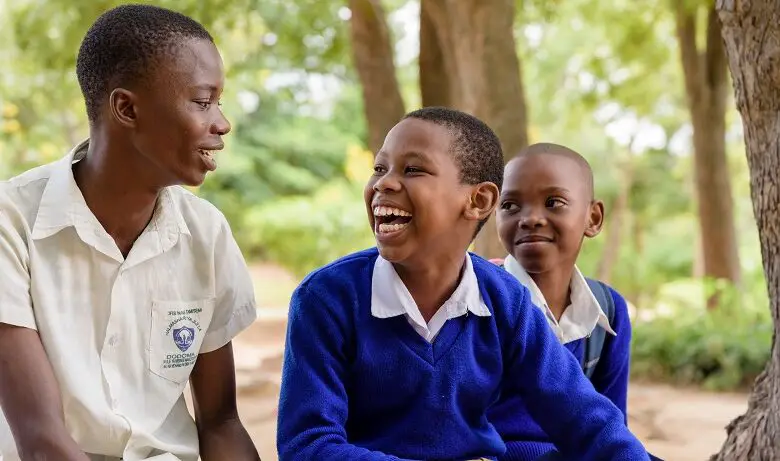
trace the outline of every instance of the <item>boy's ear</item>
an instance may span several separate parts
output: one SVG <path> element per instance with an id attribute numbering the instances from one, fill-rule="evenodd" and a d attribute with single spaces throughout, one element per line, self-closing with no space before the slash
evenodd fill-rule
<path id="1" fill-rule="evenodd" d="M 491 182 L 484 182 L 471 187 L 470 192 L 469 202 L 465 211 L 466 218 L 473 220 L 480 221 L 488 218 L 495 209 L 498 203 L 499 191 L 497 185 Z"/>
<path id="2" fill-rule="evenodd" d="M 594 200 L 590 206 L 588 226 L 585 231 L 585 236 L 592 238 L 599 234 L 603 226 L 605 212 L 603 202 L 599 200 Z"/>
<path id="3" fill-rule="evenodd" d="M 121 88 L 116 88 L 111 93 L 109 97 L 109 108 L 113 119 L 121 125 L 128 128 L 134 128 L 136 125 L 137 116 L 135 103 L 136 99 L 135 94 L 128 90 Z"/>

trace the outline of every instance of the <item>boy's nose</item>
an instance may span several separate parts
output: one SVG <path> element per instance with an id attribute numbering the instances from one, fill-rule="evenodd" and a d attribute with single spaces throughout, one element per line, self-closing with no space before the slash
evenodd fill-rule
<path id="1" fill-rule="evenodd" d="M 396 191 L 400 190 L 400 181 L 393 175 L 389 174 L 385 174 L 378 179 L 375 183 L 373 187 L 375 191 L 379 192 L 384 191 Z"/>
<path id="2" fill-rule="evenodd" d="M 531 213 L 527 213 L 520 217 L 519 226 L 523 229 L 528 229 L 542 227 L 546 224 L 546 219 L 542 215 L 532 212 Z"/>
<path id="3" fill-rule="evenodd" d="M 220 111 L 219 115 L 212 124 L 212 132 L 221 136 L 228 134 L 231 130 L 231 124 L 221 111 Z"/>

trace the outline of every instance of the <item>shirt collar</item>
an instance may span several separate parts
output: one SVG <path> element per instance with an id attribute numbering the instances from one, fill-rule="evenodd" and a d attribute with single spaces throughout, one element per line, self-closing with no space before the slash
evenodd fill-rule
<path id="1" fill-rule="evenodd" d="M 566 309 L 561 317 L 560 321 L 556 321 L 541 291 L 530 276 L 518 262 L 510 254 L 505 260 L 504 265 L 505 269 L 530 291 L 533 303 L 543 311 L 561 343 L 568 343 L 589 336 L 597 325 L 601 326 L 607 332 L 615 336 L 616 334 L 610 325 L 607 317 L 587 283 L 579 268 L 575 265 L 570 284 L 570 291 L 571 303 Z"/>
<path id="2" fill-rule="evenodd" d="M 372 286 L 371 309 L 372 316 L 379 318 L 388 318 L 406 314 L 418 323 L 425 324 L 421 314 L 409 291 L 400 278 L 391 263 L 378 255 L 372 277 Z M 483 301 L 479 288 L 478 282 L 470 256 L 467 255 L 462 276 L 458 286 L 450 297 L 439 309 L 447 309 L 448 318 L 454 318 L 470 312 L 478 316 L 491 316 L 491 313 Z"/>
<path id="3" fill-rule="evenodd" d="M 32 232 L 32 239 L 42 239 L 52 236 L 64 228 L 73 227 L 83 241 L 114 257 L 117 250 L 111 239 L 87 205 L 73 175 L 73 165 L 86 157 L 89 144 L 88 139 L 75 146 L 65 157 L 51 164 L 51 173 L 43 192 Z M 161 191 L 149 228 L 158 231 L 173 232 L 190 235 L 190 231 L 182 214 L 178 203 L 173 198 L 169 187 Z"/>

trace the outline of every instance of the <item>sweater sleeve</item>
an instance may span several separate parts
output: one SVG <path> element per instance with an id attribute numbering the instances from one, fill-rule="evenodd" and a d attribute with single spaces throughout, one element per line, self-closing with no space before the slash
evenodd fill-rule
<path id="1" fill-rule="evenodd" d="M 609 290 L 615 302 L 615 310 L 612 327 L 616 333 L 616 337 L 607 333 L 600 359 L 591 380 L 596 390 L 611 400 L 623 413 L 624 423 L 627 423 L 627 394 L 630 366 L 630 346 L 632 331 L 626 303 L 622 296 L 613 290 Z"/>
<path id="2" fill-rule="evenodd" d="M 345 426 L 348 415 L 348 396 L 345 384 L 345 378 L 348 366 L 350 335 L 349 319 L 345 312 L 350 306 L 335 299 L 333 293 L 344 293 L 335 286 L 328 290 L 323 287 L 311 286 L 304 282 L 293 294 L 290 306 L 283 366 L 278 415 L 277 447 L 280 461 L 326 461 L 330 460 L 399 461 L 399 458 L 348 444 Z"/>
<path id="3" fill-rule="evenodd" d="M 511 294 L 505 301 L 521 300 L 521 304 L 512 309 L 516 321 L 507 320 L 514 324 L 510 338 L 507 368 L 507 389 L 513 389 L 525 401 L 530 414 L 566 458 L 585 460 L 648 460 L 647 452 L 625 424 L 623 414 L 609 399 L 597 392 L 583 373 L 577 360 L 561 345 L 548 325 L 543 313 L 531 304 L 529 293 L 524 288 L 521 294 Z"/>

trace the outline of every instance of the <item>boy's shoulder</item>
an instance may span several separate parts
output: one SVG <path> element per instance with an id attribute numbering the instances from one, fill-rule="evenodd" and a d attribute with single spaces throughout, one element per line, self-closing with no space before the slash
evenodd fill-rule
<path id="1" fill-rule="evenodd" d="M 489 260 L 473 253 L 469 253 L 472 261 L 476 277 L 483 289 L 483 293 L 489 298 L 486 303 L 493 314 L 497 313 L 511 317 L 516 316 L 516 310 L 523 307 L 525 298 L 530 298 L 530 292 L 513 276 L 496 263 L 494 259 Z"/>
<path id="2" fill-rule="evenodd" d="M 586 280 L 601 308 L 607 316 L 609 322 L 612 327 L 619 334 L 622 329 L 631 329 L 630 322 L 630 317 L 628 309 L 628 304 L 626 300 L 619 291 L 607 283 L 594 278 L 585 277 Z"/>
<path id="3" fill-rule="evenodd" d="M 39 209 L 44 192 L 53 172 L 61 161 L 57 161 L 38 166 L 28 170 L 6 180 L 0 182 L 0 213 L 22 215 L 31 229 Z"/>
<path id="4" fill-rule="evenodd" d="M 346 283 L 364 278 L 370 279 L 374 264 L 379 254 L 376 246 L 368 249 L 355 252 L 339 258 L 309 273 L 301 282 L 299 287 L 305 287 L 318 286 L 326 283 L 331 284 L 335 283 L 342 286 Z"/>
<path id="5" fill-rule="evenodd" d="M 587 283 L 592 286 L 594 284 L 598 286 L 601 286 L 612 299 L 616 305 L 619 304 L 624 304 L 626 303 L 625 299 L 619 291 L 608 283 L 595 278 L 584 276 Z"/>

